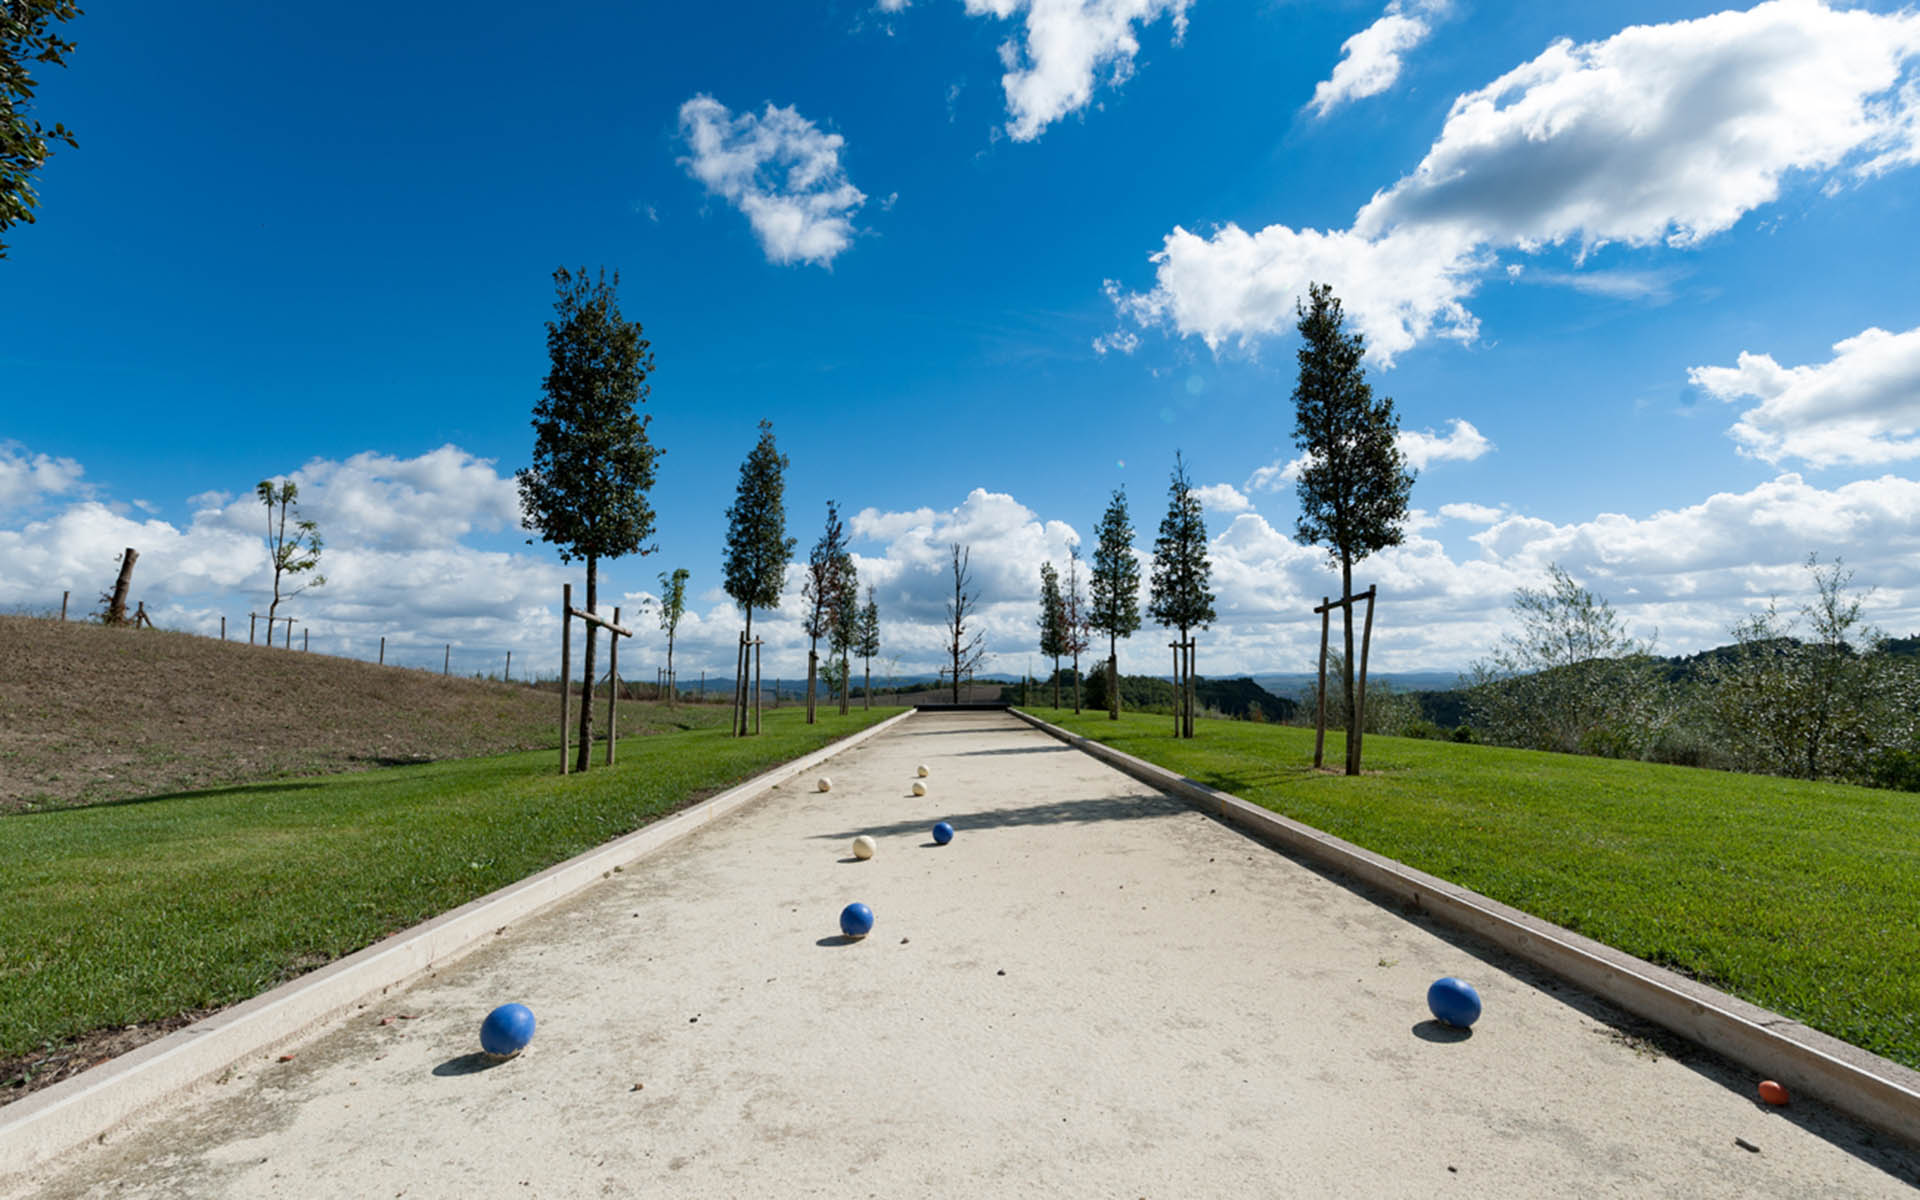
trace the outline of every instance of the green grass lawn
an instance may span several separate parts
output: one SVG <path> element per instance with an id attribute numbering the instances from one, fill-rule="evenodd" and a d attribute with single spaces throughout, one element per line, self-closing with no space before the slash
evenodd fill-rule
<path id="1" fill-rule="evenodd" d="M 175 794 L 96 806 L 0 817 L 0 1058 L 31 1054 L 87 1033 L 229 1004 L 653 821 L 686 804 L 901 711 L 879 707 L 843 718 L 823 708 L 818 725 L 807 727 L 798 708 L 766 712 L 763 736 L 737 740 L 715 727 L 621 739 L 617 766 L 562 778 L 554 750 Z"/>
<path id="2" fill-rule="evenodd" d="M 1174 741 L 1169 716 L 1084 714 L 1035 708 L 1035 715 L 1645 959 L 1672 968 L 1903 1064 L 1920 1069 L 1920 795 L 1614 760 L 1372 736 L 1365 741 L 1367 773 L 1358 779 L 1311 771 L 1312 730 L 1205 720 L 1192 741 Z M 1329 734 L 1326 761 L 1343 762 L 1344 739 Z"/>

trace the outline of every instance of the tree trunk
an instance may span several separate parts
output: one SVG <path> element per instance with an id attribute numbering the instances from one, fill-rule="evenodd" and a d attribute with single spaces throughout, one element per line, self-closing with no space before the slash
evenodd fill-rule
<path id="1" fill-rule="evenodd" d="M 1194 691 L 1194 658 L 1199 648 L 1195 646 L 1185 630 L 1181 630 L 1181 640 L 1187 644 L 1187 737 L 1194 735 L 1194 709 L 1199 707 L 1200 695 Z"/>
<path id="2" fill-rule="evenodd" d="M 1075 672 L 1074 689 L 1075 711 L 1076 715 L 1080 714 L 1082 709 L 1081 690 L 1081 684 L 1078 651 L 1073 656 L 1073 668 Z"/>
<path id="3" fill-rule="evenodd" d="M 844 716 L 848 714 L 850 705 L 850 680 L 849 653 L 843 649 L 841 665 L 841 691 L 839 711 L 840 715 Z"/>
<path id="4" fill-rule="evenodd" d="M 747 687 L 748 665 L 746 659 L 746 652 L 743 648 L 738 657 L 739 662 L 737 674 L 736 694 L 738 705 L 738 736 L 745 737 L 749 732 L 747 705 Z M 743 637 L 743 646 L 751 640 L 752 607 L 746 609 L 746 628 Z"/>
<path id="5" fill-rule="evenodd" d="M 1354 699 L 1354 645 L 1353 612 L 1350 559 L 1343 556 L 1342 563 L 1343 597 L 1348 601 L 1343 606 L 1343 627 L 1345 652 L 1342 667 L 1343 684 L 1347 703 L 1347 719 L 1345 773 L 1351 777 L 1359 774 L 1357 723 L 1359 714 Z"/>
<path id="6" fill-rule="evenodd" d="M 863 692 L 864 709 L 870 711 L 871 707 L 871 661 L 869 657 L 866 661 Z"/>
<path id="7" fill-rule="evenodd" d="M 585 624 L 585 641 L 583 651 L 583 702 L 580 715 L 579 740 L 575 770 L 583 773 L 589 770 L 591 741 L 595 653 L 597 625 L 589 620 Z M 597 584 L 597 557 L 590 554 L 587 558 L 587 584 L 584 608 L 587 613 L 596 612 Z"/>
<path id="8" fill-rule="evenodd" d="M 1053 676 L 1053 695 L 1054 701 L 1053 708 L 1058 711 L 1061 707 L 1061 684 L 1059 678 L 1059 655 L 1054 655 L 1053 660 L 1054 669 Z"/>
<path id="9" fill-rule="evenodd" d="M 674 635 L 670 629 L 669 634 L 667 669 L 667 704 L 669 708 L 673 707 L 675 698 L 673 684 L 673 667 Z"/>
<path id="10" fill-rule="evenodd" d="M 124 551 L 119 572 L 106 615 L 106 624 L 115 625 L 124 623 L 126 619 L 126 602 L 132 574 L 139 553 L 133 547 L 127 547 Z M 276 571 L 276 605 L 277 601 L 277 575 Z"/>
<path id="11" fill-rule="evenodd" d="M 1110 719 L 1117 721 L 1120 716 L 1120 698 L 1117 671 L 1117 635 L 1110 635 L 1110 653 L 1106 665 L 1106 670 L 1108 683 L 1109 713 Z"/>
<path id="12" fill-rule="evenodd" d="M 816 644 L 810 644 L 808 663 L 808 670 L 806 690 L 806 724 L 815 724 L 816 702 L 817 654 Z"/>

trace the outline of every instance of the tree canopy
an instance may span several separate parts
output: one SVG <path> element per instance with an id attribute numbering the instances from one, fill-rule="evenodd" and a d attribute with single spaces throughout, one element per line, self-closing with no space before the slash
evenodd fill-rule
<path id="1" fill-rule="evenodd" d="M 637 410 L 648 398 L 654 359 L 639 323 L 624 321 L 617 300 L 618 272 L 589 277 L 584 268 L 576 275 L 563 267 L 555 271 L 555 318 L 546 324 L 550 367 L 532 416 L 536 436 L 531 465 L 516 473 L 527 526 L 558 549 L 563 562 L 650 552 L 655 516 L 646 496 L 655 479 L 655 460 L 661 452 L 647 440 L 649 418 Z"/>
<path id="2" fill-rule="evenodd" d="M 1088 622 L 1091 628 L 1106 634 L 1112 639 L 1128 637 L 1139 629 L 1141 621 L 1138 599 L 1140 574 L 1139 565 L 1132 548 L 1134 536 L 1124 489 L 1115 489 L 1099 524 L 1090 580 L 1091 600 Z"/>
<path id="3" fill-rule="evenodd" d="M 1210 589 L 1210 566 L 1202 507 L 1181 456 L 1177 452 L 1169 489 L 1169 509 L 1160 524 L 1151 574 L 1148 616 L 1163 627 L 1179 629 L 1183 635 L 1193 628 L 1205 629 L 1215 618 L 1214 595 Z"/>
<path id="4" fill-rule="evenodd" d="M 38 83 L 31 73 L 31 63 L 65 66 L 65 56 L 77 47 L 54 31 L 51 23 L 71 20 L 84 12 L 74 0 L 8 0 L 0 5 L 0 235 L 15 223 L 34 223 L 38 197 L 31 181 L 49 155 L 48 140 L 62 141 L 77 149 L 77 136 L 57 121 L 50 129 L 32 114 Z M 7 243 L 0 239 L 0 260 L 6 257 Z"/>
<path id="5" fill-rule="evenodd" d="M 784 488 L 783 474 L 789 459 L 777 451 L 771 421 L 761 420 L 759 440 L 742 465 L 735 503 L 727 509 L 728 530 L 723 569 L 725 591 L 747 614 L 750 628 L 752 609 L 777 607 L 796 540 L 785 535 Z"/>
<path id="6" fill-rule="evenodd" d="M 1414 478 L 1397 443 L 1398 429 L 1392 398 L 1374 398 L 1363 369 L 1364 339 L 1359 332 L 1346 333 L 1341 303 L 1326 284 L 1311 284 L 1309 305 L 1297 306 L 1301 344 L 1297 352 L 1299 374 L 1293 397 L 1296 410 L 1295 443 L 1307 459 L 1296 484 L 1300 508 L 1295 537 L 1301 544 L 1325 544 L 1334 563 L 1342 567 L 1349 592 L 1351 564 L 1378 550 L 1401 543 Z"/>

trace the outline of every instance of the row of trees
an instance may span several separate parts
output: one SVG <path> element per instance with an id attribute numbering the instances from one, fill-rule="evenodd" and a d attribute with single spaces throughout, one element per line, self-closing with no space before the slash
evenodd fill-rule
<path id="1" fill-rule="evenodd" d="M 622 319 L 615 293 L 620 276 L 556 270 L 555 318 L 547 326 L 550 368 L 534 411 L 535 444 L 532 464 L 517 474 L 527 527 L 558 548 L 563 562 L 586 561 L 586 610 L 596 611 L 599 560 L 650 551 L 656 513 L 647 501 L 661 450 L 648 440 L 649 417 L 642 414 L 655 361 L 639 324 Z M 1397 446 L 1392 400 L 1372 398 L 1362 370 L 1363 340 L 1344 330 L 1340 302 L 1317 283 L 1299 310 L 1299 380 L 1295 389 L 1296 443 L 1304 453 L 1297 537 L 1304 543 L 1324 543 L 1341 569 L 1343 596 L 1352 596 L 1352 563 L 1377 549 L 1399 543 L 1412 477 Z M 785 534 L 784 472 L 788 465 L 766 421 L 743 466 L 734 504 L 729 507 L 724 589 L 744 613 L 735 732 L 750 732 L 747 692 L 754 612 L 778 606 L 795 542 Z M 1043 568 L 1041 636 L 1042 652 L 1078 664 L 1095 630 L 1109 636 L 1108 679 L 1117 675 L 1117 643 L 1139 629 L 1139 570 L 1124 490 L 1116 490 L 1100 522 L 1089 599 L 1081 591 L 1078 552 L 1070 556 L 1064 591 L 1051 562 Z M 1202 508 L 1182 456 L 1177 455 L 1153 556 L 1146 616 L 1176 633 L 1176 676 L 1183 676 L 1181 734 L 1193 736 L 1193 635 L 1216 619 Z M 835 663 L 842 712 L 847 706 L 850 655 L 870 660 L 880 651 L 877 603 L 870 587 L 864 604 L 838 505 L 829 500 L 826 527 L 806 560 L 803 627 L 809 639 L 807 713 L 814 720 L 822 639 Z M 955 543 L 952 549 L 953 597 L 946 603 L 953 693 L 984 654 L 983 635 L 967 625 L 975 605 L 968 548 Z M 684 608 L 685 572 L 664 577 L 663 626 L 671 632 Z M 1352 607 L 1345 612 L 1344 691 L 1352 697 Z M 582 661 L 588 686 L 593 682 L 598 628 L 589 622 Z M 585 770 L 592 718 L 589 705 L 581 712 L 581 763 Z M 1120 688 L 1109 686 L 1109 714 L 1117 719 Z"/>
<path id="2" fill-rule="evenodd" d="M 1554 565 L 1547 588 L 1517 590 L 1513 607 L 1521 627 L 1471 670 L 1467 708 L 1477 740 L 1538 749 L 1667 761 L 1807 779 L 1838 779 L 1920 789 L 1920 660 L 1893 654 L 1886 635 L 1862 619 L 1863 594 L 1852 587 L 1853 574 L 1839 561 L 1824 565 L 1811 555 L 1807 561 L 1811 598 L 1788 613 L 1775 601 L 1731 627 L 1732 644 L 1687 660 L 1655 657 L 1652 640 L 1634 638 L 1608 602 Z"/>
<path id="3" fill-rule="evenodd" d="M 1053 659 L 1054 707 L 1061 707 L 1060 658 L 1071 658 L 1075 713 L 1081 711 L 1080 656 L 1089 649 L 1091 632 L 1098 631 L 1110 638 L 1103 692 L 1110 719 L 1118 720 L 1122 693 L 1117 684 L 1117 643 L 1140 629 L 1139 588 L 1141 570 L 1133 549 L 1134 534 L 1124 488 L 1115 490 L 1099 522 L 1089 598 L 1081 588 L 1079 548 L 1070 547 L 1065 584 L 1051 560 L 1042 564 L 1039 624 L 1041 653 Z M 1202 508 L 1182 455 L 1177 454 L 1171 478 L 1169 510 L 1162 520 L 1153 556 L 1148 614 L 1158 625 L 1179 631 L 1179 654 L 1188 655 L 1187 683 L 1175 699 L 1182 710 L 1181 736 L 1193 737 L 1193 701 L 1189 649 L 1190 631 L 1206 629 L 1216 617 Z"/>
<path id="4" fill-rule="evenodd" d="M 639 409 L 648 400 L 655 361 L 640 324 L 623 319 L 617 299 L 618 273 L 560 270 L 555 271 L 555 317 L 546 324 L 550 367 L 532 417 L 535 439 L 531 465 L 516 473 L 527 528 L 556 547 L 563 562 L 583 560 L 586 566 L 585 611 L 598 611 L 598 571 L 601 560 L 652 552 L 656 515 L 647 498 L 661 451 L 648 437 L 650 418 Z M 724 589 L 745 614 L 735 731 L 744 736 L 751 728 L 745 689 L 754 612 L 778 606 L 795 542 L 785 534 L 784 473 L 789 461 L 778 451 L 770 422 L 761 421 L 759 439 L 743 464 L 735 502 L 727 511 L 728 533 L 723 568 Z M 870 588 L 864 608 L 858 604 L 858 585 L 836 504 L 828 503 L 828 528 L 809 560 L 806 629 L 814 645 L 809 654 L 808 721 L 812 722 L 820 638 L 839 656 L 840 710 L 847 709 L 847 657 L 858 653 L 869 660 L 880 651 L 877 604 Z M 687 569 L 661 574 L 660 622 L 668 641 L 668 674 L 673 677 L 673 646 L 686 606 Z M 587 623 L 582 669 L 587 689 L 594 684 L 598 626 Z M 593 715 L 589 704 L 580 715 L 578 770 L 588 770 Z"/>
<path id="5" fill-rule="evenodd" d="M 1414 476 L 1400 447 L 1393 399 L 1374 396 L 1364 374 L 1364 336 L 1345 328 L 1342 305 L 1327 285 L 1315 283 L 1296 308 L 1301 339 L 1295 390 L 1295 444 L 1303 456 L 1296 488 L 1300 505 L 1295 537 L 1301 544 L 1324 545 L 1341 578 L 1344 651 L 1333 656 L 1339 668 L 1348 736 L 1347 773 L 1358 774 L 1362 705 L 1355 700 L 1353 570 L 1356 561 L 1402 542 Z M 1118 719 L 1121 690 L 1117 685 L 1117 642 L 1139 629 L 1139 571 L 1124 491 L 1116 491 L 1099 524 L 1090 606 L 1083 604 L 1078 585 L 1078 551 L 1069 555 L 1066 588 L 1051 561 L 1041 567 L 1040 651 L 1054 660 L 1057 708 L 1060 657 L 1071 657 L 1078 681 L 1078 655 L 1086 650 L 1089 630 L 1108 634 L 1107 688 L 1110 718 Z M 1181 455 L 1176 454 L 1168 508 L 1154 546 L 1147 615 L 1162 627 L 1177 631 L 1175 672 L 1181 736 L 1193 736 L 1192 631 L 1208 629 L 1215 616 L 1202 508 Z M 1081 705 L 1076 681 L 1075 710 Z"/>

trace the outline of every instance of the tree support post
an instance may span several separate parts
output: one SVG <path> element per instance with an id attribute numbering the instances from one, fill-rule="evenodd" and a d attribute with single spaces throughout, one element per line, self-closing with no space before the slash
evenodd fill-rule
<path id="1" fill-rule="evenodd" d="M 1361 649 L 1349 714 L 1350 725 L 1346 742 L 1345 766 L 1348 774 L 1359 775 L 1364 734 L 1364 701 L 1373 611 L 1377 596 L 1377 585 L 1361 593 L 1348 595 L 1337 601 L 1324 600 L 1312 611 L 1323 616 L 1319 695 L 1316 742 L 1315 767 L 1321 766 L 1325 729 L 1326 662 L 1328 651 L 1331 611 L 1337 608 L 1349 608 L 1363 599 L 1367 606 Z"/>
<path id="2" fill-rule="evenodd" d="M 607 727 L 608 735 L 605 760 L 605 766 L 614 766 L 617 737 L 615 725 L 619 684 L 617 665 L 617 652 L 620 638 L 617 634 L 609 638 L 609 680 L 610 688 L 607 712 Z M 616 605 L 613 615 L 613 628 L 619 627 L 621 609 Z"/>
<path id="3" fill-rule="evenodd" d="M 1376 588 L 1371 586 L 1365 594 L 1367 606 L 1356 685 L 1354 731 L 1349 759 L 1351 774 L 1359 774 L 1362 757 L 1364 735 L 1366 686 L 1371 630 L 1373 622 Z"/>
<path id="4" fill-rule="evenodd" d="M 1326 675 L 1331 606 L 1329 597 L 1323 596 L 1323 602 L 1318 610 L 1323 617 L 1322 636 L 1319 659 L 1317 701 L 1316 736 L 1313 766 L 1317 769 L 1323 765 L 1326 724 Z"/>
<path id="5" fill-rule="evenodd" d="M 563 597 L 562 620 L 563 626 L 560 692 L 562 703 L 560 728 L 561 732 L 560 761 L 562 774 L 567 775 L 569 768 L 569 747 L 571 619 L 571 583 L 563 584 Z"/>
<path id="6" fill-rule="evenodd" d="M 571 604 L 571 584 L 563 584 L 563 635 L 561 689 L 562 699 L 562 775 L 568 773 L 567 748 L 568 733 L 566 724 L 570 708 L 570 632 L 572 619 L 577 618 L 581 621 L 607 630 L 612 638 L 610 649 L 609 749 L 607 763 L 612 763 L 614 733 L 611 712 L 617 692 L 617 647 L 619 637 L 632 637 L 632 631 L 620 625 L 616 607 L 614 619 L 609 620 L 589 611 L 574 608 Z M 583 696 L 583 713 L 590 711 L 593 701 L 592 682 L 589 678 Z M 583 753 L 590 748 L 583 743 Z"/>
<path id="7" fill-rule="evenodd" d="M 752 642 L 753 664 L 753 731 L 757 736 L 761 731 L 761 648 L 764 639 L 756 639 Z"/>
<path id="8" fill-rule="evenodd" d="M 1169 643 L 1169 649 L 1173 652 L 1172 701 L 1173 726 L 1176 739 L 1181 736 L 1181 726 L 1180 711 L 1183 692 L 1180 679 L 1181 661 L 1180 642 Z"/>

